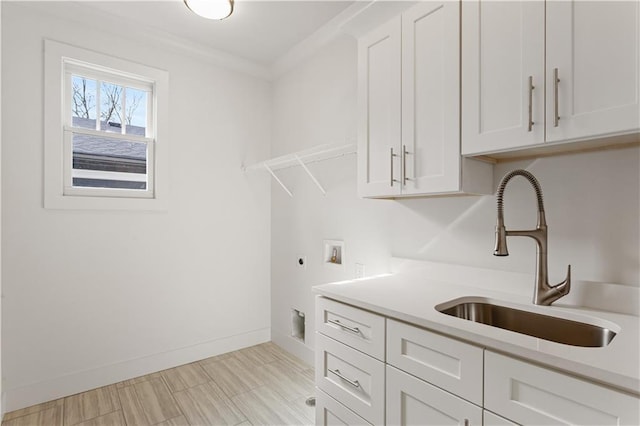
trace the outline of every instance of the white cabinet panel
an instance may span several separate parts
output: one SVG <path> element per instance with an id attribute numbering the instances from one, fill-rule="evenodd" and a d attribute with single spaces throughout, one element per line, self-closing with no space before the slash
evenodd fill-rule
<path id="1" fill-rule="evenodd" d="M 369 426 L 369 424 L 350 410 L 317 388 L 315 415 L 316 415 L 316 426 L 355 426 L 360 425 Z"/>
<path id="2" fill-rule="evenodd" d="M 316 360 L 315 365 L 316 385 L 322 390 L 344 404 L 364 419 L 373 424 L 381 424 L 384 420 L 384 392 L 385 382 L 384 363 L 321 334 L 316 333 Z"/>
<path id="3" fill-rule="evenodd" d="M 640 425 L 640 400 L 632 396 L 563 374 L 492 352 L 485 351 L 485 407 L 522 425 L 570 425 Z"/>
<path id="4" fill-rule="evenodd" d="M 425 2 L 402 15 L 402 128 L 403 154 L 403 194 L 432 193 L 458 191 L 460 187 L 460 148 L 459 67 L 460 31 L 459 4 L 455 2 Z"/>
<path id="5" fill-rule="evenodd" d="M 381 316 L 325 298 L 318 297 L 316 301 L 316 331 L 320 332 L 382 361 L 385 359 L 385 318 Z"/>
<path id="6" fill-rule="evenodd" d="M 500 150 L 544 142 L 544 37 L 545 5 L 543 1 L 504 2 L 479 0 L 462 2 L 462 153 L 466 154 Z M 534 90 L 529 88 L 530 76 Z M 529 126 L 530 119 L 534 124 Z"/>
<path id="7" fill-rule="evenodd" d="M 399 194 L 401 190 L 400 179 L 400 155 L 399 148 L 401 137 L 401 19 L 398 17 L 358 40 L 358 71 L 359 79 L 358 98 L 359 102 L 358 145 L 358 189 L 361 196 L 373 196 L 381 194 Z"/>
<path id="8" fill-rule="evenodd" d="M 487 410 L 483 410 L 483 426 L 516 426 L 517 424 L 510 421 Z"/>
<path id="9" fill-rule="evenodd" d="M 482 425 L 482 409 L 462 399 L 390 366 L 387 366 L 387 425 L 442 425 L 477 426 Z"/>
<path id="10" fill-rule="evenodd" d="M 392 320 L 387 320 L 388 337 L 387 342 L 387 357 L 388 363 L 431 383 L 477 404 L 482 406 L 483 392 L 483 348 L 478 347 L 416 327 Z"/>
<path id="11" fill-rule="evenodd" d="M 547 1 L 547 141 L 556 141 L 640 130 L 639 71 L 640 42 L 639 37 L 640 13 L 640 1 L 577 1 Z M 554 82 L 555 69 L 558 73 L 557 92 Z M 555 121 L 556 103 L 559 120 Z"/>

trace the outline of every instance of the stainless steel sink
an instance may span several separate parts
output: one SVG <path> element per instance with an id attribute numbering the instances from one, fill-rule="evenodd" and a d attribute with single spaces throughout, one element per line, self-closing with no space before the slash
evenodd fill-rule
<path id="1" fill-rule="evenodd" d="M 437 310 L 445 314 L 471 321 L 555 342 L 574 346 L 589 347 L 603 347 L 608 345 L 616 335 L 615 331 L 605 327 L 537 313 L 494 304 L 482 301 L 469 301 L 458 303 L 452 306 L 449 302 L 435 307 Z"/>

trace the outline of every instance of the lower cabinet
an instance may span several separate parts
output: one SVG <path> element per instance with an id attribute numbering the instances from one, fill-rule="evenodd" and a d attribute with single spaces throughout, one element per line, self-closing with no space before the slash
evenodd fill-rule
<path id="1" fill-rule="evenodd" d="M 523 425 L 557 425 L 561 424 L 582 425 L 640 425 L 640 400 L 636 397 L 558 372 L 486 350 L 485 354 L 484 407 Z"/>
<path id="2" fill-rule="evenodd" d="M 445 425 L 482 426 L 482 408 L 455 396 L 391 366 L 386 366 L 387 377 L 386 398 L 387 396 L 386 425 Z"/>
<path id="3" fill-rule="evenodd" d="M 315 370 L 316 386 L 349 408 L 360 417 L 375 425 L 384 424 L 385 378 L 385 364 L 378 360 L 321 334 L 316 334 L 316 353 Z"/>
<path id="4" fill-rule="evenodd" d="M 483 410 L 483 426 L 517 426 L 517 424 L 510 421 L 487 410 Z"/>
<path id="5" fill-rule="evenodd" d="M 387 319 L 387 363 L 424 381 L 436 386 L 473 403 L 482 407 L 483 395 L 483 348 L 449 338 L 441 334 L 436 333 L 398 321 Z"/>
<path id="6" fill-rule="evenodd" d="M 320 390 L 318 390 L 316 397 L 316 407 L 315 411 L 316 425 L 321 426 L 337 426 L 341 425 L 348 426 L 358 426 L 362 425 L 366 426 L 370 426 L 370 424 L 337 401 Z"/>
<path id="7" fill-rule="evenodd" d="M 344 308 L 335 303 L 332 311 L 340 320 L 338 328 L 351 329 L 353 334 L 368 337 L 368 324 L 379 324 L 371 336 L 386 343 L 386 351 L 379 353 L 380 343 L 358 345 L 364 352 L 349 345 L 353 339 L 345 333 L 334 333 L 330 338 L 321 331 L 316 332 L 316 384 L 317 388 L 316 425 L 448 425 L 471 426 L 546 425 L 640 425 L 640 400 L 637 396 L 505 355 L 422 328 L 350 306 Z M 316 320 L 330 319 L 335 323 L 334 316 L 323 316 Z"/>

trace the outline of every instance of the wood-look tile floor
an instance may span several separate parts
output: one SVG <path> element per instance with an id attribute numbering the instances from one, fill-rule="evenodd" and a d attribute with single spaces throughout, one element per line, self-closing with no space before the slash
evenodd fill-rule
<path id="1" fill-rule="evenodd" d="M 269 342 L 196 362 L 15 411 L 6 413 L 1 426 L 130 426 L 271 425 L 314 425 L 315 408 L 305 405 L 306 398 L 314 394 L 313 369 L 274 344 Z"/>

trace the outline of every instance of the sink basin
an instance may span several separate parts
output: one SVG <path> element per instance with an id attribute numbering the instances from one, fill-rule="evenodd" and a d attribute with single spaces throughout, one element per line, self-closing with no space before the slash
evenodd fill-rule
<path id="1" fill-rule="evenodd" d="M 436 306 L 437 310 L 442 313 L 459 318 L 551 341 L 574 346 L 589 347 L 603 347 L 608 345 L 617 333 L 609 328 L 567 319 L 513 308 L 494 304 L 488 301 L 461 301 L 456 304 L 447 303 Z"/>

